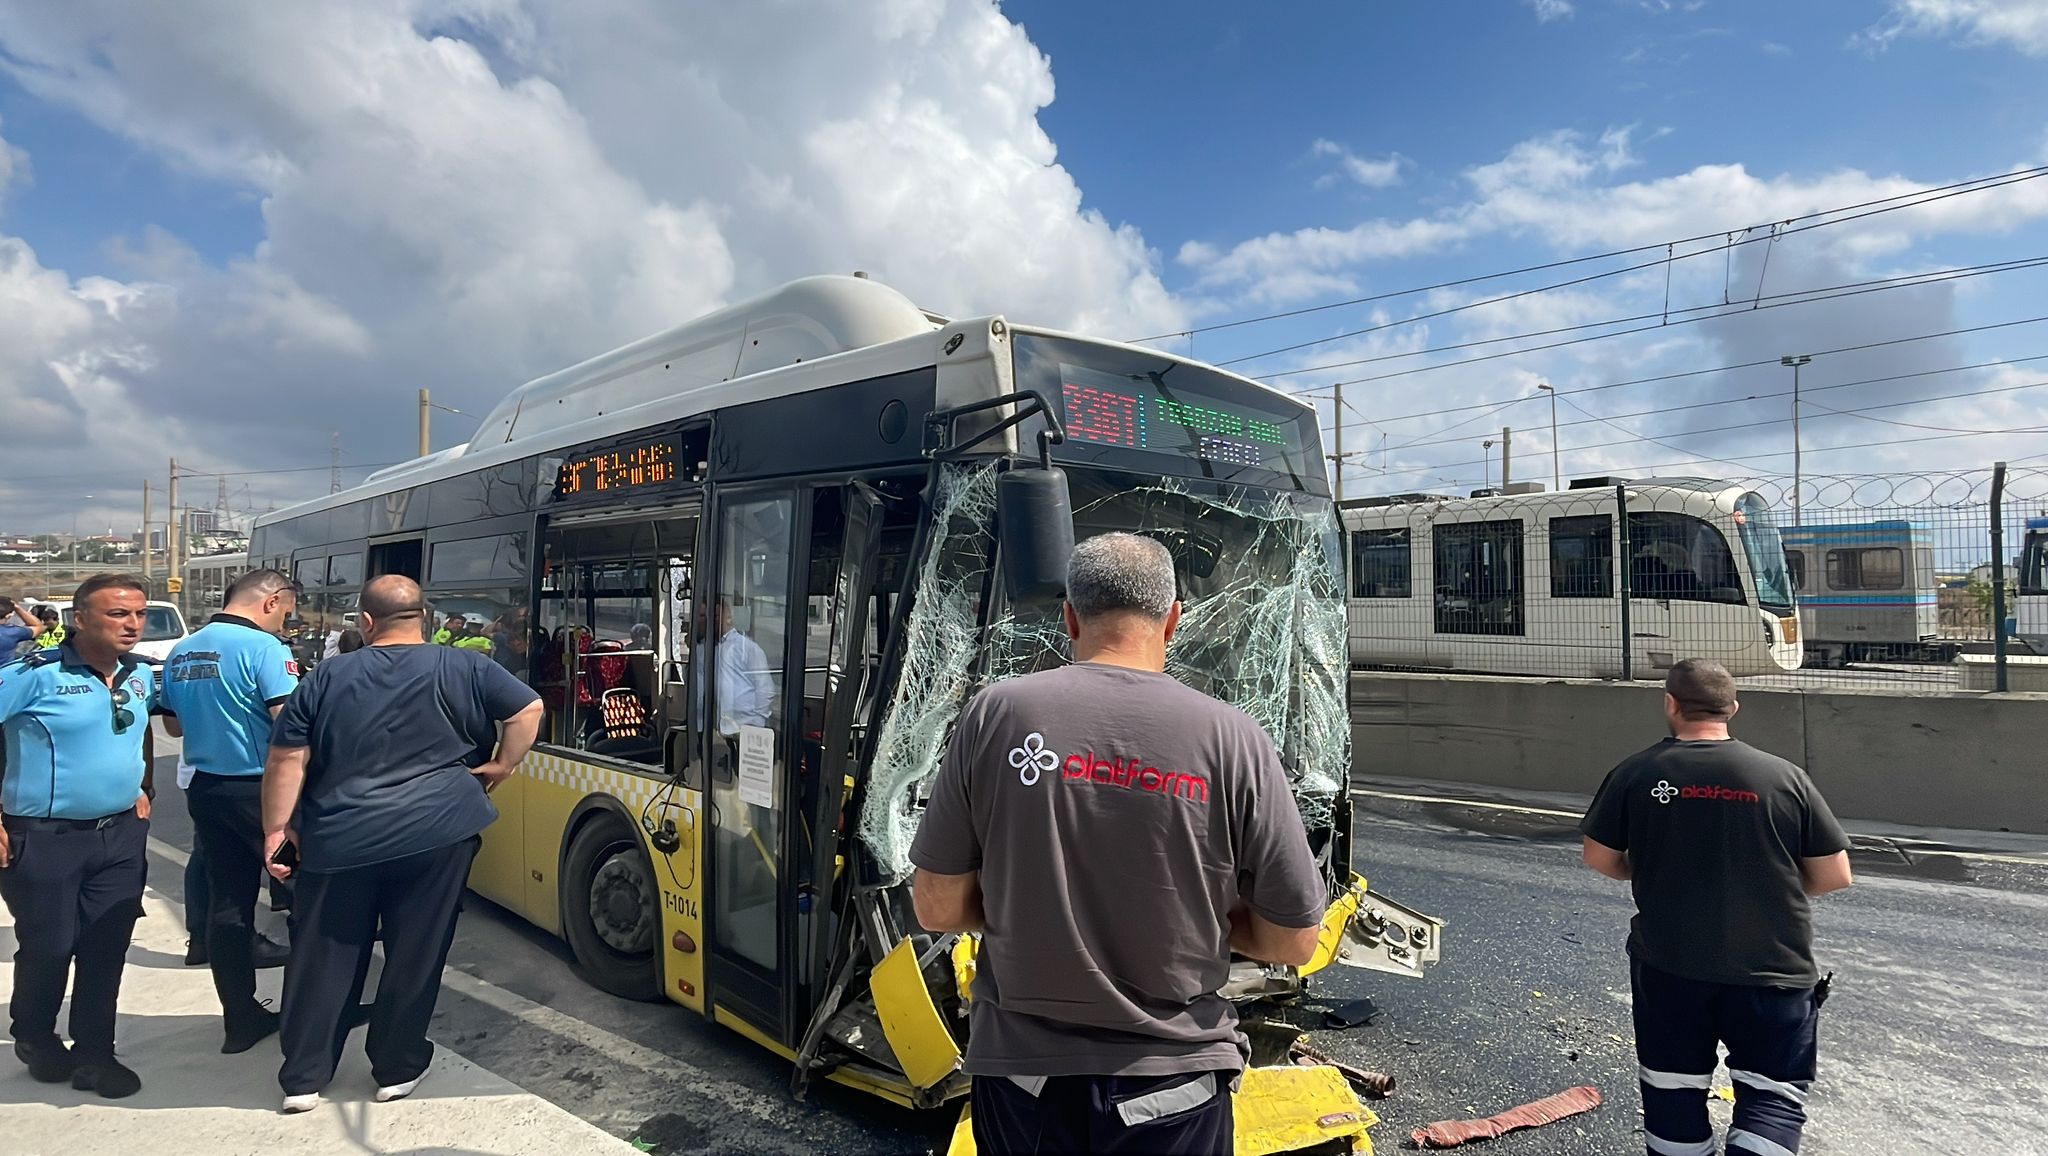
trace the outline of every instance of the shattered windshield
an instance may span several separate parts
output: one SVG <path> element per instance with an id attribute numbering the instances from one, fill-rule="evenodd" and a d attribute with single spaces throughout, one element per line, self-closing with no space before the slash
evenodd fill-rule
<path id="1" fill-rule="evenodd" d="M 1267 729 L 1287 766 L 1301 813 L 1311 832 L 1329 827 L 1348 772 L 1347 656 L 1339 538 L 1333 506 L 1322 498 L 1177 479 L 1076 469 L 1069 471 L 1077 539 L 1117 529 L 1146 533 L 1161 539 L 1175 555 L 1181 583 L 1183 617 L 1168 656 L 1168 672 L 1196 689 L 1236 705 Z M 904 673 L 883 723 L 859 834 L 886 873 L 902 874 L 925 790 L 959 709 L 973 687 L 1064 664 L 1069 658 L 1058 602 L 999 608 L 984 637 L 975 628 L 990 565 L 995 482 L 991 470 L 964 468 L 943 478 L 938 506 L 945 519 L 921 570 L 907 637 Z"/>

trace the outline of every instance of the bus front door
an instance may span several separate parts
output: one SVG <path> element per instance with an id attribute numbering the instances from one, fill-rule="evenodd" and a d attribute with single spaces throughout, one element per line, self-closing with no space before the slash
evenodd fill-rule
<path id="1" fill-rule="evenodd" d="M 706 961 L 708 995 L 715 1019 L 735 1018 L 779 1043 L 788 1037 L 787 978 L 791 945 L 788 889 L 783 883 L 790 805 L 786 786 L 789 642 L 795 505 L 791 491 L 774 489 L 721 494 L 718 514 L 715 579 L 710 600 L 709 707 L 705 732 L 709 746 L 710 894 L 705 915 L 711 931 Z"/>

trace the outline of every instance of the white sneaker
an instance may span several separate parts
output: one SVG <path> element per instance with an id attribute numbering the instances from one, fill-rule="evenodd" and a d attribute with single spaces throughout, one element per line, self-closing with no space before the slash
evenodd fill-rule
<path id="1" fill-rule="evenodd" d="M 284 1096 L 280 1110 L 285 1114 L 295 1114 L 307 1112 L 319 1106 L 322 1101 L 321 1093 L 312 1093 Z"/>
<path id="2" fill-rule="evenodd" d="M 421 1082 L 422 1076 L 400 1084 L 378 1087 L 374 1098 L 377 1103 L 386 1103 L 402 1099 L 412 1093 Z"/>

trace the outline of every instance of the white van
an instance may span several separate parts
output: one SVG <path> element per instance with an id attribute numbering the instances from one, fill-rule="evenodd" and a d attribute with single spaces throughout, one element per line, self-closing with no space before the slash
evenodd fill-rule
<path id="1" fill-rule="evenodd" d="M 166 601 L 148 601 L 147 616 L 140 641 L 134 648 L 134 653 L 161 663 L 167 658 L 173 647 L 190 633 L 176 604 Z M 39 604 L 53 606 L 58 609 L 67 632 L 72 628 L 71 600 L 64 599 Z"/>

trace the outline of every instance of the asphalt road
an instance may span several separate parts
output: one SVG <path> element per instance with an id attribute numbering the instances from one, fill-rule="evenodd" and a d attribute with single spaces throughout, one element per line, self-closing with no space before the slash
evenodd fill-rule
<path id="1" fill-rule="evenodd" d="M 1386 1121 L 1373 1132 L 1381 1152 L 1396 1150 L 1409 1129 L 1437 1119 L 1490 1114 L 1580 1083 L 1598 1085 L 1608 1102 L 1594 1113 L 1485 1145 L 1490 1156 L 1557 1156 L 1641 1152 L 1622 943 L 1630 910 L 1624 889 L 1580 867 L 1569 819 L 1464 805 L 1424 804 L 1359 798 L 1357 865 L 1378 889 L 1449 921 L 1446 959 L 1422 981 L 1332 969 L 1296 1014 L 1313 1023 L 1324 1006 L 1370 996 L 1383 1011 L 1367 1026 L 1310 1035 L 1338 1058 L 1396 1075 L 1397 1094 L 1374 1106 Z M 1841 973 L 1823 1025 L 1823 1070 L 1814 1097 L 1806 1156 L 1875 1156 L 1906 1151 L 2048 1153 L 2048 867 L 1944 857 L 1908 864 L 1893 856 L 1858 855 L 1858 887 L 1822 901 L 1818 918 L 1823 964 Z M 663 1152 L 840 1154 L 942 1151 L 952 1113 L 912 1114 L 828 1085 L 800 1103 L 787 1096 L 788 1066 L 734 1034 L 672 1005 L 622 1002 L 581 982 L 560 945 L 480 899 L 470 899 L 451 964 L 471 979 L 444 989 L 434 1035 L 469 1058 L 612 1132 Z M 189 826 L 175 791 L 160 798 L 155 837 L 189 847 Z M 174 898 L 183 892 L 175 868 L 157 857 L 151 881 Z"/>

